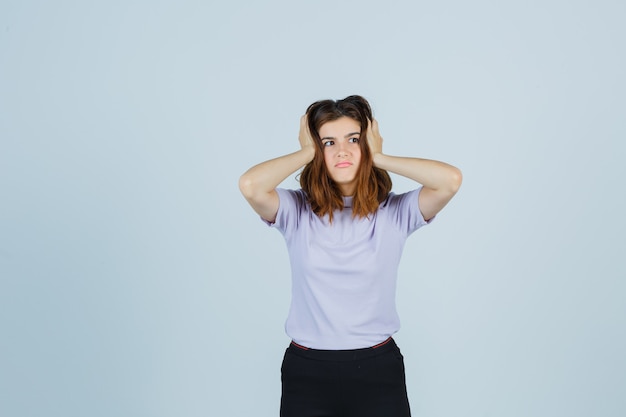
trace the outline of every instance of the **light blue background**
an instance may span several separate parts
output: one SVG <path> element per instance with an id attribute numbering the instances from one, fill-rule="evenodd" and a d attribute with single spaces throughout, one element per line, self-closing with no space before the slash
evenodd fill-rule
<path id="1" fill-rule="evenodd" d="M 401 267 L 397 305 L 404 325 L 396 337 L 406 358 L 409 395 L 415 416 L 515 417 L 594 416 L 626 416 L 626 291 L 624 199 L 626 119 L 626 7 L 623 1 L 337 1 L 220 2 L 216 1 L 1 1 L 0 14 L 0 416 L 60 416 L 278 416 L 280 364 L 288 340 L 282 329 L 289 302 L 289 268 L 282 236 L 260 222 L 237 191 L 238 176 L 254 163 L 296 150 L 300 114 L 315 100 L 361 94 L 369 99 L 382 128 L 386 153 L 444 160 L 462 168 L 464 187 L 433 224 L 409 238 Z M 414 184 L 394 176 L 396 191 L 408 191 Z M 298 186 L 292 175 L 283 186 Z"/>

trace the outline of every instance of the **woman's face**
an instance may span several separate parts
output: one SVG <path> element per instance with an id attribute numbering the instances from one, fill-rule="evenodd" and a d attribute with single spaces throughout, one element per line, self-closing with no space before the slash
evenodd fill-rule
<path id="1" fill-rule="evenodd" d="M 319 130 L 319 135 L 322 142 L 324 158 L 326 167 L 331 177 L 338 185 L 344 196 L 350 196 L 354 194 L 356 183 L 356 178 L 361 158 L 361 149 L 359 143 L 361 139 L 360 130 L 360 124 L 355 120 L 348 117 L 341 117 L 339 119 L 323 124 Z"/>

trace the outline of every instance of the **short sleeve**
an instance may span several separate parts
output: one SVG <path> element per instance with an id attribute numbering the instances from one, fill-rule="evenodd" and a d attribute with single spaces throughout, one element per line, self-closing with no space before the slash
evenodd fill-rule
<path id="1" fill-rule="evenodd" d="M 426 222 L 419 208 L 419 194 L 422 188 L 420 188 L 401 194 L 397 194 L 391 193 L 384 205 L 385 209 L 389 211 L 390 219 L 400 230 L 404 232 L 407 236 L 423 226 L 430 223 L 434 218 Z"/>
<path id="2" fill-rule="evenodd" d="M 275 221 L 272 223 L 261 218 L 261 220 L 269 226 L 277 228 L 284 235 L 286 235 L 297 228 L 300 222 L 301 215 L 305 209 L 306 203 L 306 196 L 302 190 L 294 190 L 278 188 L 276 190 L 279 197 L 279 206 Z"/>

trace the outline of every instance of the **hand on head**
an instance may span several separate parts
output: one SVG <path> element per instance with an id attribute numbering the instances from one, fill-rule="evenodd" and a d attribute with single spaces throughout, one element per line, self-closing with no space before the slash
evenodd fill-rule
<path id="1" fill-rule="evenodd" d="M 367 138 L 368 144 L 373 157 L 375 154 L 382 153 L 382 149 L 383 139 L 380 134 L 379 129 L 378 123 L 376 119 L 371 119 L 368 123 Z"/>
<path id="2" fill-rule="evenodd" d="M 308 126 L 308 118 L 306 114 L 301 117 L 300 123 L 299 140 L 301 148 L 304 149 L 308 147 L 314 147 L 314 142 Z"/>

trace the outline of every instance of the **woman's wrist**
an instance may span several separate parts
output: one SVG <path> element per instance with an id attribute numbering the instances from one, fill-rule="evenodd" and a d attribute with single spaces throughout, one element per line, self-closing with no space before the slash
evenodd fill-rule
<path id="1" fill-rule="evenodd" d="M 300 151 L 301 152 L 305 155 L 306 159 L 305 165 L 306 164 L 312 161 L 315 155 L 315 149 L 313 145 L 306 145 L 308 146 L 303 146 Z"/>
<path id="2" fill-rule="evenodd" d="M 379 167 L 379 163 L 380 165 L 385 156 L 382 152 L 377 152 L 372 154 L 372 161 L 375 167 Z"/>

